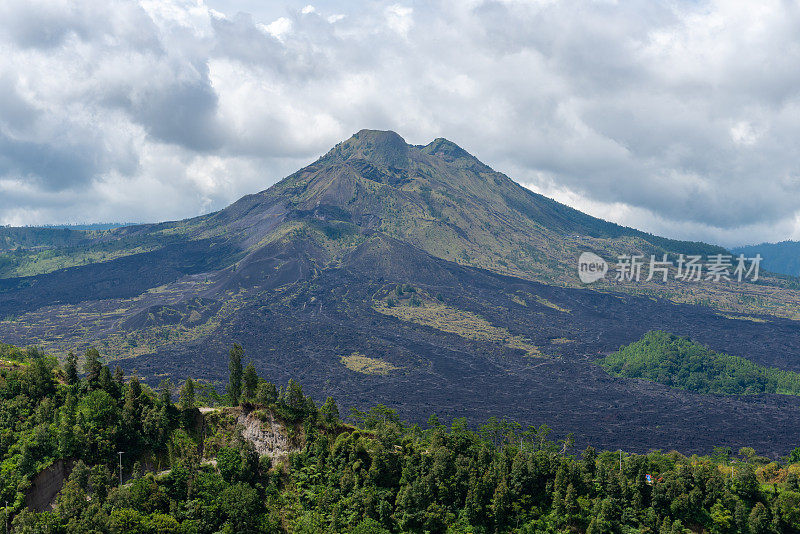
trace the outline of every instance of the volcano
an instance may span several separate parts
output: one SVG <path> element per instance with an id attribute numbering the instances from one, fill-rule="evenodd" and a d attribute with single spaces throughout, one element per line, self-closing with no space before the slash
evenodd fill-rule
<path id="1" fill-rule="evenodd" d="M 576 258 L 587 249 L 607 259 L 623 254 L 725 254 L 715 245 L 666 239 L 595 218 L 526 189 L 444 138 L 425 145 L 409 145 L 395 132 L 362 130 L 315 161 L 264 191 L 244 197 L 221 211 L 186 220 L 97 231 L 18 228 L 0 229 L 0 340 L 17 344 L 38 344 L 57 355 L 95 345 L 106 358 L 154 383 L 168 376 L 178 383 L 189 375 L 222 387 L 227 377 L 227 348 L 240 342 L 262 376 L 279 384 L 295 378 L 318 400 L 331 395 L 344 406 L 364 408 L 383 402 L 409 421 L 423 422 L 433 413 L 444 419 L 463 417 L 476 424 L 494 416 L 514 419 L 525 425 L 547 424 L 560 436 L 574 431 L 579 444 L 639 451 L 673 447 L 686 452 L 708 452 L 714 445 L 751 446 L 766 453 L 782 453 L 798 439 L 799 399 L 780 395 L 723 396 L 697 394 L 646 381 L 610 377 L 595 360 L 657 328 L 689 337 L 710 347 L 769 366 L 800 372 L 800 325 L 792 316 L 800 300 L 792 280 L 770 277 L 746 287 L 644 283 L 636 287 L 610 281 L 587 287 L 578 282 Z"/>

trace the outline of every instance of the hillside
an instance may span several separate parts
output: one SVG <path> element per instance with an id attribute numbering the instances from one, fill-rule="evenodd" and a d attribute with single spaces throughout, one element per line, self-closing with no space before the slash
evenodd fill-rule
<path id="1" fill-rule="evenodd" d="M 621 254 L 661 255 L 725 253 L 724 249 L 712 245 L 666 239 L 597 219 L 525 189 L 503 174 L 495 171 L 450 141 L 440 138 L 424 146 L 409 145 L 395 132 L 362 130 L 316 161 L 260 193 L 249 195 L 218 212 L 187 220 L 92 231 L 48 228 L 0 228 L 0 279 L 13 279 L 132 257 L 134 262 L 148 265 L 163 258 L 173 246 L 215 257 L 212 264 L 221 268 L 260 254 L 263 249 L 302 234 L 326 255 L 316 259 L 324 266 L 333 265 L 375 233 L 398 239 L 436 257 L 461 264 L 542 283 L 580 287 L 576 274 L 577 257 L 586 250 L 595 252 L 614 265 Z M 767 313 L 791 318 L 800 317 L 800 294 L 798 282 L 761 275 L 761 285 L 689 284 L 671 279 L 665 283 L 648 282 L 630 283 L 612 281 L 612 275 L 595 287 L 641 295 L 655 294 L 678 303 L 705 304 L 737 313 Z M 169 282 L 197 270 L 191 257 L 169 278 Z M 771 288 L 781 287 L 779 295 Z"/>
<path id="2" fill-rule="evenodd" d="M 422 146 L 408 145 L 394 132 L 361 131 L 309 165 L 262 192 L 244 197 L 222 211 L 186 220 L 97 231 L 0 229 L 11 252 L 0 255 L 7 268 L 0 282 L 0 340 L 39 345 L 60 356 L 93 344 L 107 357 L 154 384 L 166 376 L 194 376 L 220 386 L 226 374 L 225 349 L 236 341 L 246 347 L 261 374 L 276 383 L 300 377 L 314 399 L 330 391 L 347 406 L 363 407 L 377 403 L 393 404 L 403 418 L 420 423 L 434 410 L 447 419 L 463 416 L 474 422 L 510 414 L 527 425 L 548 421 L 561 436 L 580 427 L 585 444 L 646 450 L 655 447 L 699 452 L 721 443 L 778 451 L 797 437 L 790 431 L 800 420 L 797 399 L 775 396 L 716 398 L 608 376 L 593 361 L 655 329 L 693 338 L 714 350 L 785 370 L 800 371 L 800 323 L 792 319 L 800 309 L 797 291 L 785 288 L 791 281 L 765 277 L 757 283 L 607 282 L 585 287 L 577 280 L 576 257 L 587 248 L 610 259 L 621 253 L 716 253 L 722 250 L 709 245 L 670 241 L 596 219 L 524 189 L 445 139 Z"/>
<path id="3" fill-rule="evenodd" d="M 800 447 L 776 461 L 745 447 L 737 452 L 719 446 L 706 455 L 687 457 L 676 452 L 637 454 L 574 448 L 573 436 L 553 441 L 548 425 L 524 427 L 509 419 L 490 419 L 473 431 L 460 419 L 446 427 L 433 415 L 423 427 L 407 425 L 392 408 L 381 405 L 345 415 L 330 396 L 318 407 L 293 380 L 282 389 L 262 379 L 242 359 L 237 347 L 230 349 L 232 370 L 226 396 L 207 397 L 205 388 L 189 379 L 182 382 L 178 403 L 171 400 L 168 382 L 155 391 L 102 364 L 91 349 L 86 354 L 85 374 L 80 376 L 72 358 L 62 366 L 43 354 L 0 345 L 0 498 L 6 503 L 3 519 L 13 532 L 149 534 L 234 532 L 238 534 L 348 532 L 353 534 L 516 532 L 688 532 L 793 532 L 800 529 Z M 7 363 L 22 365 L 9 370 Z"/>

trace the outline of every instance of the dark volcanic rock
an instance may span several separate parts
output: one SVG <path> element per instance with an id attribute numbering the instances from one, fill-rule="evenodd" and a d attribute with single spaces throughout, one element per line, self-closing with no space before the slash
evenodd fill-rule
<path id="1" fill-rule="evenodd" d="M 586 290 L 557 288 L 444 262 L 387 237 L 373 239 L 353 252 L 341 268 L 322 270 L 308 283 L 296 282 L 278 294 L 268 294 L 244 309 L 216 336 L 202 343 L 124 361 L 125 367 L 148 377 L 164 371 L 179 377 L 187 373 L 223 384 L 228 370 L 224 355 L 231 342 L 241 342 L 261 374 L 278 384 L 297 378 L 319 402 L 331 394 L 344 406 L 364 408 L 384 402 L 410 421 L 424 423 L 432 412 L 446 419 L 465 417 L 477 425 L 492 416 L 508 417 L 525 424 L 548 424 L 560 436 L 574 431 L 578 445 L 637 451 L 674 448 L 686 452 L 709 452 L 714 445 L 753 446 L 764 453 L 783 454 L 800 440 L 800 398 L 773 395 L 739 397 L 695 394 L 644 381 L 611 378 L 592 360 L 656 328 L 690 336 L 716 349 L 746 355 L 762 363 L 800 370 L 800 360 L 777 362 L 773 343 L 792 343 L 794 353 L 800 353 L 800 324 L 779 319 L 767 324 L 725 319 L 707 307 L 685 306 L 643 298 L 608 295 Z M 374 312 L 367 303 L 378 289 L 409 280 L 412 274 L 419 289 L 440 295 L 446 303 L 481 315 L 494 324 L 507 324 L 511 333 L 524 335 L 543 348 L 548 357 L 531 359 L 502 346 L 477 342 Z M 386 376 L 360 375 L 341 365 L 340 357 L 356 351 L 383 359 L 400 368 Z M 537 296 L 570 312 L 535 304 Z M 554 346 L 551 340 L 566 336 L 575 341 Z M 532 305 L 520 306 L 510 295 L 520 296 Z"/>

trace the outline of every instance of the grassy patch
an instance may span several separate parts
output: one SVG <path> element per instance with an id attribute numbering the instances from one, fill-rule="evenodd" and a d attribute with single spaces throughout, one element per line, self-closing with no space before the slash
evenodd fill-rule
<path id="1" fill-rule="evenodd" d="M 341 361 L 347 368 L 355 372 L 372 375 L 387 375 L 392 371 L 398 370 L 400 368 L 385 361 L 368 357 L 358 352 L 354 352 L 347 356 L 342 356 Z"/>
<path id="2" fill-rule="evenodd" d="M 476 314 L 450 306 L 417 290 L 410 292 L 406 289 L 400 295 L 395 291 L 383 299 L 374 301 L 373 308 L 380 313 L 396 317 L 402 320 L 434 328 L 441 331 L 458 335 L 467 339 L 484 342 L 501 344 L 507 347 L 524 351 L 527 356 L 536 357 L 541 355 L 541 351 L 527 338 L 511 334 L 507 329 L 495 326 Z"/>
<path id="3" fill-rule="evenodd" d="M 528 307 L 526 301 L 517 295 L 512 295 L 511 298 L 512 301 L 522 306 Z"/>
<path id="4" fill-rule="evenodd" d="M 6 259 L 8 263 L 7 268 L 0 272 L 2 278 L 30 276 L 49 273 L 61 269 L 97 263 L 108 262 L 123 257 L 158 250 L 159 246 L 153 245 L 151 246 L 136 246 L 114 250 L 109 247 L 92 249 L 57 249 L 41 251 L 27 251 L 11 252 L 1 257 Z"/>
<path id="5" fill-rule="evenodd" d="M 539 304 L 564 313 L 571 313 L 571 310 L 566 308 L 561 307 L 554 303 L 540 296 L 536 295 L 534 298 Z"/>
<path id="6" fill-rule="evenodd" d="M 750 316 L 741 316 L 725 314 L 718 314 L 722 317 L 733 320 L 740 320 L 749 321 L 757 323 L 764 323 L 768 322 L 767 320 L 762 318 Z"/>

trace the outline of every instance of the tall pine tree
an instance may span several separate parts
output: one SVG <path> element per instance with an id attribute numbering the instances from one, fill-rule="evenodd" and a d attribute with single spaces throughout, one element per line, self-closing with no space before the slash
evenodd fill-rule
<path id="1" fill-rule="evenodd" d="M 241 345 L 235 343 L 229 352 L 229 375 L 228 394 L 233 405 L 237 405 L 241 396 L 243 372 L 242 361 L 244 354 L 244 350 Z"/>

